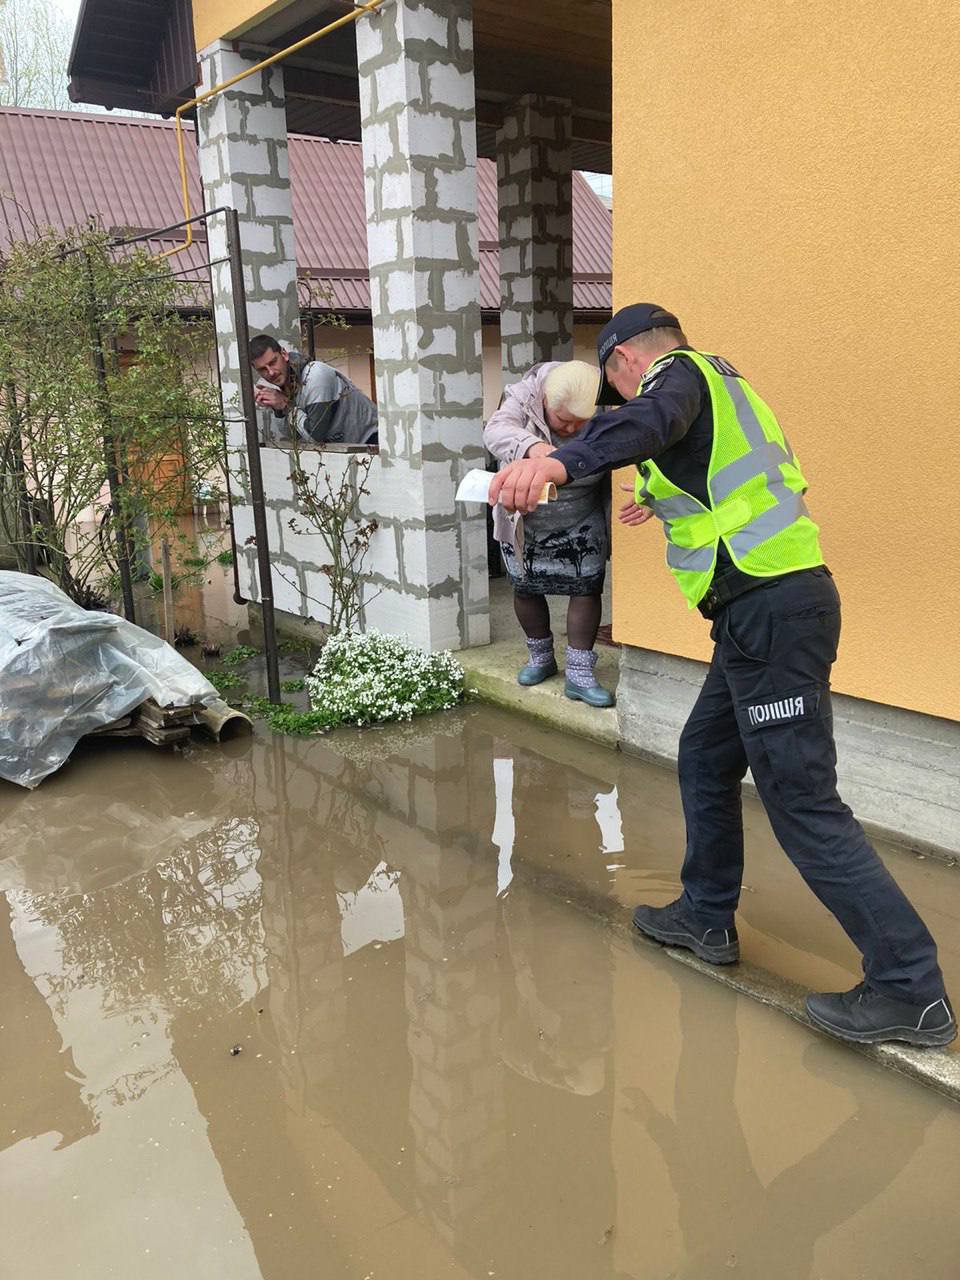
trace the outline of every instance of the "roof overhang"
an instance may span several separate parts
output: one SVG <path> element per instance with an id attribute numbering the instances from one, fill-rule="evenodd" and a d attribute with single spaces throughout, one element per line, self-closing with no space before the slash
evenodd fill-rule
<path id="1" fill-rule="evenodd" d="M 527 93 L 567 97 L 573 104 L 574 168 L 611 173 L 611 0 L 558 0 L 525 7 L 518 22 L 516 0 L 474 0 L 475 69 L 479 155 L 495 159 L 497 134 L 506 104 Z M 70 65 L 71 100 L 168 114 L 194 94 L 197 77 L 191 0 L 83 0 Z M 360 120 L 355 35 L 350 25 L 284 61 L 288 128 L 292 132 L 341 140 L 360 141 Z M 266 57 L 295 43 L 353 7 L 352 0 L 288 0 L 270 4 L 263 2 L 264 19 L 251 21 L 232 34 L 237 46 Z"/>
<path id="2" fill-rule="evenodd" d="M 82 0 L 68 66 L 68 94 L 72 102 L 168 115 L 194 95 L 198 76 L 191 0 Z"/>

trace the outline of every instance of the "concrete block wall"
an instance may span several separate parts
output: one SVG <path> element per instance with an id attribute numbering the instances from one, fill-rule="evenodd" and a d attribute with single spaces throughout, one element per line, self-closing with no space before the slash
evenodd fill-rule
<path id="1" fill-rule="evenodd" d="M 379 524 L 368 556 L 368 607 L 362 625 L 403 634 L 429 650 L 485 644 L 489 639 L 485 510 L 457 507 L 453 496 L 464 471 L 484 463 L 482 444 L 483 403 L 476 189 L 476 140 L 471 0 L 397 0 L 384 10 L 358 20 L 357 33 L 381 452 L 371 468 L 363 516 Z M 206 206 L 232 205 L 239 213 L 250 335 L 264 331 L 293 346 L 300 343 L 282 72 L 276 68 L 251 76 L 200 109 L 197 124 Z M 326 554 L 318 534 L 297 532 L 289 452 L 266 448 L 262 453 L 271 553 L 276 566 L 275 605 L 281 611 L 324 622 L 330 593 L 323 570 Z M 252 515 L 247 498 L 239 389 L 240 353 L 234 333 L 228 263 L 214 269 L 214 300 L 220 363 L 235 472 L 235 519 L 243 588 L 250 599 L 259 600 Z M 202 53 L 205 86 L 228 79 L 256 59 L 220 41 Z M 348 464 L 336 455 L 305 450 L 300 457 L 305 470 L 327 467 L 337 475 Z M 224 219 L 213 218 L 208 231 L 211 257 L 226 254 Z"/>
<path id="2" fill-rule="evenodd" d="M 456 507 L 453 494 L 465 470 L 483 465 L 482 432 L 483 406 L 476 201 L 476 139 L 471 0 L 398 0 L 356 23 L 374 346 L 380 426 L 380 465 L 370 504 L 384 537 L 392 530 L 392 552 L 378 548 L 385 561 L 396 556 L 396 580 L 381 579 L 379 607 L 415 641 L 431 649 L 482 644 L 489 640 L 485 514 L 482 509 Z"/>
<path id="3" fill-rule="evenodd" d="M 238 211 L 248 324 L 251 336 L 264 331 L 291 345 L 298 345 L 299 323 L 294 236 L 288 162 L 283 69 L 275 67 L 246 78 L 197 109 L 198 155 L 206 208 L 231 207 Z M 245 545 L 254 530 L 247 485 L 240 388 L 240 362 L 247 357 L 237 346 L 229 262 L 218 262 L 212 269 L 213 304 L 231 464 L 235 530 L 240 556 L 241 586 L 251 600 L 261 598 L 255 570 L 255 548 Z M 231 43 L 219 40 L 200 53 L 203 89 L 222 83 L 260 60 L 260 53 L 235 52 Z M 207 248 L 212 262 L 227 256 L 226 221 L 222 214 L 206 220 Z"/>
<path id="4" fill-rule="evenodd" d="M 573 358 L 572 155 L 571 105 L 569 100 L 526 95 L 507 108 L 497 139 L 500 245 L 502 363 L 505 376 L 522 374 L 536 362 Z"/>

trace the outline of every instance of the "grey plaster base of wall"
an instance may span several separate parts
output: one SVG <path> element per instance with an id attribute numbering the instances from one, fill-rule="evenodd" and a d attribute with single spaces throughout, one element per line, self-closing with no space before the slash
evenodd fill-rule
<path id="1" fill-rule="evenodd" d="M 322 623 L 279 609 L 274 609 L 275 629 L 279 640 L 288 640 L 298 644 L 309 645 L 318 650 L 322 647 L 327 635 L 327 629 Z M 247 605 L 250 630 L 257 639 L 262 642 L 263 630 L 262 610 L 257 602 L 251 601 Z"/>
<path id="2" fill-rule="evenodd" d="M 960 724 L 835 693 L 833 700 L 840 794 L 869 832 L 949 860 L 960 856 Z M 625 645 L 621 652 L 621 672 L 618 690 L 618 717 L 622 749 L 662 761 L 676 762 L 679 734 L 697 696 L 706 671 L 706 664 Z"/>

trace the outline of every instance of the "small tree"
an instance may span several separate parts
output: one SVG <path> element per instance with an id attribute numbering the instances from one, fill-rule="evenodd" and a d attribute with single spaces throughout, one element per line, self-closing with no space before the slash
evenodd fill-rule
<path id="1" fill-rule="evenodd" d="M 377 523 L 361 514 L 362 499 L 370 493 L 366 484 L 371 463 L 371 455 L 348 455 L 343 469 L 335 472 L 313 453 L 313 465 L 308 463 L 296 442 L 292 442 L 292 482 L 298 515 L 289 519 L 288 524 L 294 533 L 312 532 L 319 535 L 324 551 L 325 563 L 319 567 L 329 581 L 330 595 L 327 624 L 333 633 L 350 631 L 361 621 L 364 602 L 364 563 Z M 274 565 L 274 571 L 292 585 L 280 565 Z"/>
<path id="2" fill-rule="evenodd" d="M 23 570 L 41 567 L 71 596 L 83 604 L 91 587 L 103 582 L 113 566 L 112 550 L 119 529 L 131 550 L 173 527 L 194 484 L 222 472 L 223 438 L 218 392 L 202 368 L 211 340 L 210 323 L 185 317 L 184 309 L 197 306 L 196 285 L 179 283 L 159 260 L 142 251 L 111 251 L 105 233 L 93 227 L 58 235 L 50 231 L 11 245 L 0 258 L 0 522 Z M 113 503 L 106 483 L 111 465 L 120 479 Z M 80 526 L 85 512 L 93 519 Z"/>
<path id="3" fill-rule="evenodd" d="M 4 105 L 61 110 L 73 108 L 67 92 L 67 70 L 72 38 L 71 23 L 53 0 L 3 0 L 0 4 L 0 105 Z"/>

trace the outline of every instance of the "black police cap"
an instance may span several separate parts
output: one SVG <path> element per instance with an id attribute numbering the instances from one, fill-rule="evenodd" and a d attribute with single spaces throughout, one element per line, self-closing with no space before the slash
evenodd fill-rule
<path id="1" fill-rule="evenodd" d="M 599 333 L 597 341 L 597 352 L 601 375 L 597 404 L 620 404 L 624 399 L 607 380 L 605 372 L 606 359 L 616 346 L 640 334 L 656 328 L 682 328 L 675 315 L 654 304 L 638 303 L 620 309 Z"/>

